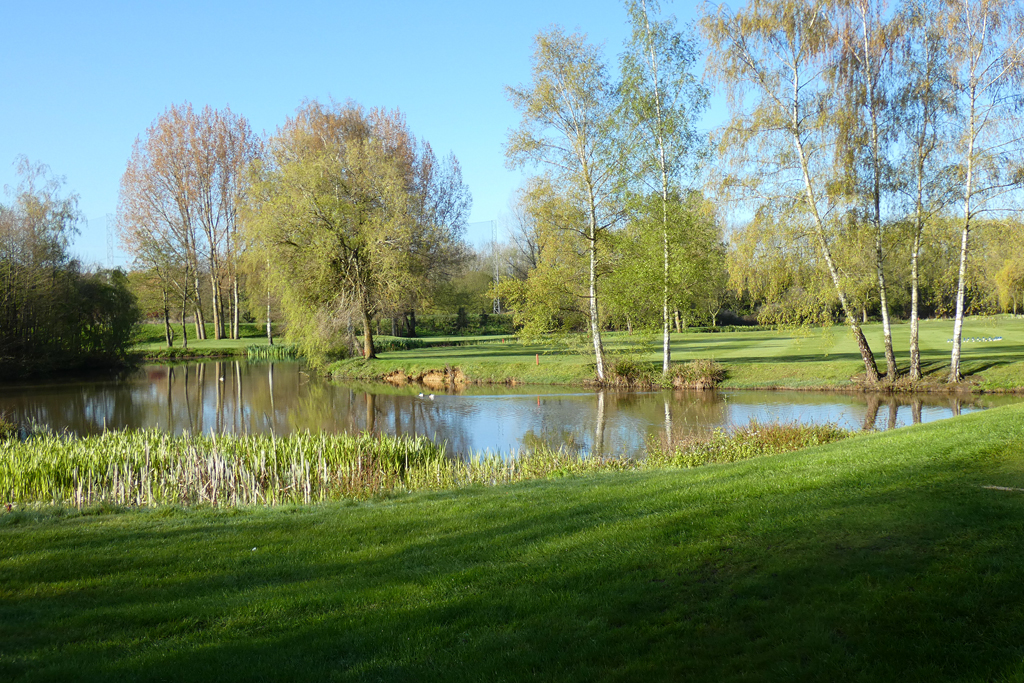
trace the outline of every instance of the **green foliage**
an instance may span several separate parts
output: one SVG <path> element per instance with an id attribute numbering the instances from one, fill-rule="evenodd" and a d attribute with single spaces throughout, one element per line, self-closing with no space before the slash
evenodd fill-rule
<path id="1" fill-rule="evenodd" d="M 251 189 L 253 201 L 246 224 L 254 248 L 252 258 L 256 264 L 270 263 L 270 282 L 279 295 L 290 338 L 313 365 L 322 366 L 334 352 L 350 343 L 345 331 L 352 322 L 362 323 L 364 354 L 373 356 L 371 317 L 394 310 L 424 294 L 427 274 L 451 261 L 459 250 L 458 237 L 468 210 L 468 196 L 454 157 L 442 163 L 410 133 L 400 112 L 366 111 L 354 103 L 325 105 L 311 100 L 269 141 L 270 161 L 256 170 Z"/>
<path id="2" fill-rule="evenodd" d="M 139 312 L 125 275 L 120 270 L 83 272 L 78 262 L 70 258 L 67 248 L 79 219 L 76 195 L 61 196 L 63 180 L 50 176 L 46 166 L 33 166 L 23 159 L 18 167 L 22 178 L 10 207 L 0 204 L 0 379 L 63 370 L 74 370 L 121 363 L 125 360 Z"/>
<path id="3" fill-rule="evenodd" d="M 605 302 L 611 319 L 624 328 L 627 321 L 631 326 L 647 329 L 660 329 L 662 325 L 663 290 L 665 286 L 663 257 L 664 239 L 668 239 L 670 257 L 668 267 L 668 302 L 670 314 L 678 310 L 687 324 L 712 324 L 723 303 L 726 287 L 725 249 L 722 232 L 712 207 L 698 191 L 683 196 L 673 193 L 664 207 L 661 196 L 652 194 L 637 200 L 626 228 L 614 236 L 611 249 L 616 266 L 605 280 Z M 667 211 L 668 223 L 662 224 L 662 210 Z"/>
<path id="4" fill-rule="evenodd" d="M 378 336 L 375 340 L 375 346 L 378 352 L 387 352 L 402 351 L 425 348 L 428 344 L 423 339 L 417 338 L 388 337 L 384 336 Z"/>
<path id="5" fill-rule="evenodd" d="M 476 314 L 466 312 L 461 327 L 458 314 L 429 314 L 417 315 L 417 331 L 422 336 L 450 336 L 459 335 L 468 336 L 491 335 L 514 335 L 513 315 L 505 313 L 499 314 L 482 313 Z"/>
<path id="6" fill-rule="evenodd" d="M 661 453 L 649 452 L 641 461 L 585 457 L 577 451 L 551 447 L 542 441 L 509 459 L 497 454 L 479 454 L 464 461 L 446 457 L 445 448 L 422 437 L 300 433 L 281 438 L 270 436 L 170 436 L 148 431 L 125 431 L 71 440 L 47 433 L 36 434 L 25 440 L 0 439 L 0 499 L 17 504 L 47 503 L 82 508 L 99 504 L 147 506 L 212 504 L 217 505 L 287 504 L 379 496 L 399 492 L 458 488 L 479 484 L 493 485 L 606 470 L 617 471 L 726 462 L 796 450 L 845 437 L 847 433 L 834 427 L 766 426 L 754 424 L 731 435 L 718 430 L 709 438 L 692 438 Z"/>

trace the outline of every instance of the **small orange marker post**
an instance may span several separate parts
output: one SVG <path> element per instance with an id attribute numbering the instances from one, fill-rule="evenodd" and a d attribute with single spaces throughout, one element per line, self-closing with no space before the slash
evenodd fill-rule
<path id="1" fill-rule="evenodd" d="M 536 354 L 536 365 L 540 366 L 539 365 L 539 354 L 540 353 Z"/>

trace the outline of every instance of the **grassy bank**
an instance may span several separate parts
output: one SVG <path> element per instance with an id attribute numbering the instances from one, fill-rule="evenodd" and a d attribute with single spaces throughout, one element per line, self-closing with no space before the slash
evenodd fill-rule
<path id="1" fill-rule="evenodd" d="M 721 388 L 862 389 L 864 369 L 856 346 L 845 327 L 792 331 L 766 330 L 672 334 L 673 361 L 684 363 L 699 359 L 713 359 L 726 368 Z M 330 372 L 338 378 L 378 379 L 399 369 L 411 376 L 446 367 L 458 367 L 471 381 L 552 384 L 582 384 L 595 378 L 592 357 L 562 346 L 518 343 L 514 338 L 497 338 L 462 347 L 431 347 L 383 352 L 378 360 L 351 359 L 331 365 Z M 968 387 L 981 392 L 1024 389 L 1024 319 L 999 316 L 987 318 L 969 318 L 965 325 L 962 364 Z M 947 390 L 944 381 L 948 373 L 953 321 L 922 321 L 920 339 L 924 380 L 914 388 L 921 390 Z M 625 362 L 632 367 L 646 363 L 652 374 L 660 372 L 658 344 L 649 342 L 645 350 L 638 350 L 637 337 L 623 333 L 608 333 L 605 338 L 613 378 L 616 364 Z M 906 372 L 909 362 L 902 350 L 909 346 L 909 326 L 894 325 L 893 334 L 901 371 Z M 881 325 L 866 325 L 865 331 L 884 372 Z"/>
<path id="2" fill-rule="evenodd" d="M 0 677 L 4 680 L 256 680 L 425 681 L 1024 680 L 1024 492 L 1024 409 L 1014 406 L 916 427 L 858 437 L 796 453 L 695 469 L 602 473 L 448 492 L 428 492 L 369 502 L 268 508 L 12 513 L 0 516 Z"/>
<path id="3" fill-rule="evenodd" d="M 188 347 L 182 347 L 183 336 L 182 324 L 172 324 L 173 338 L 173 347 L 166 346 L 163 324 L 139 324 L 134 341 L 133 351 L 144 360 L 171 360 L 246 356 L 249 346 L 266 344 L 266 327 L 253 323 L 244 323 L 239 326 L 239 339 L 214 339 L 214 328 L 212 324 L 206 324 L 207 339 L 201 341 L 195 337 L 195 325 L 190 324 L 186 326 L 188 337 Z"/>

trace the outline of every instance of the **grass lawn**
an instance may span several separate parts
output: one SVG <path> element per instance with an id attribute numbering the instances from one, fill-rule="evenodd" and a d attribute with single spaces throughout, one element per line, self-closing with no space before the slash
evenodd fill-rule
<path id="1" fill-rule="evenodd" d="M 672 334 L 673 361 L 711 358 L 726 366 L 725 388 L 854 388 L 860 385 L 855 378 L 863 375 L 863 364 L 852 337 L 844 326 L 795 331 L 764 331 Z M 594 378 L 593 357 L 554 345 L 524 345 L 511 338 L 492 338 L 472 346 L 428 348 L 382 353 L 377 361 L 349 360 L 332 365 L 332 373 L 338 377 L 375 378 L 400 367 L 410 375 L 447 366 L 459 367 L 470 379 L 501 382 L 513 379 L 528 383 L 580 383 Z M 966 341 L 962 348 L 962 370 L 977 390 L 1004 390 L 1024 387 L 1024 319 L 997 316 L 967 318 L 963 333 L 964 339 L 1003 337 L 997 342 Z M 953 321 L 929 320 L 921 323 L 920 345 L 926 382 L 939 384 L 948 373 Z M 625 333 L 608 333 L 604 336 L 610 362 L 625 352 L 636 353 L 637 338 Z M 909 324 L 893 326 L 894 343 L 901 372 L 908 369 Z M 880 368 L 884 372 L 882 325 L 869 323 L 864 329 Z M 660 361 L 660 341 L 654 340 L 648 343 L 638 357 L 655 365 Z"/>
<path id="2" fill-rule="evenodd" d="M 884 681 L 1024 681 L 1024 406 L 1011 406 L 935 423 L 858 437 L 792 454 L 696 469 L 602 474 L 442 493 L 422 493 L 371 502 L 304 507 L 71 513 L 21 511 L 0 514 L 0 680 L 635 681 Z"/>
<path id="3" fill-rule="evenodd" d="M 188 348 L 182 348 L 182 324 L 172 324 L 174 346 L 168 348 L 165 341 L 163 324 L 141 324 L 135 336 L 134 351 L 147 360 L 172 360 L 176 358 L 195 358 L 245 356 L 247 348 L 251 345 L 263 345 L 267 343 L 265 327 L 251 323 L 244 323 L 239 326 L 240 340 L 226 339 L 218 340 L 214 339 L 213 324 L 206 324 L 208 339 L 200 340 L 195 337 L 195 325 L 187 325 L 188 341 Z"/>

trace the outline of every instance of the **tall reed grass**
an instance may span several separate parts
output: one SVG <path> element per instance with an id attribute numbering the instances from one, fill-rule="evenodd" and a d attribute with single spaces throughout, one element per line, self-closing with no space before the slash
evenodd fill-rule
<path id="1" fill-rule="evenodd" d="M 281 360 L 293 360 L 298 358 L 298 350 L 296 346 L 287 344 L 281 344 L 271 345 L 251 345 L 247 347 L 246 352 L 247 360 L 251 362 Z"/>
<path id="2" fill-rule="evenodd" d="M 37 503 L 79 507 L 106 504 L 142 506 L 211 504 L 216 506 L 302 504 L 341 499 L 361 499 L 414 491 L 451 489 L 475 485 L 493 485 L 601 471 L 619 471 L 725 462 L 795 449 L 842 438 L 847 433 L 834 427 L 770 426 L 753 425 L 732 435 L 718 432 L 706 439 L 690 438 L 671 447 L 650 447 L 642 458 L 592 457 L 541 445 L 510 458 L 488 453 L 465 459 L 448 457 L 443 446 L 422 437 L 302 433 L 280 438 L 261 435 L 235 436 L 170 436 L 153 431 L 120 431 L 73 440 L 45 433 L 28 439 L 0 441 L 0 502 L 21 505 Z"/>

